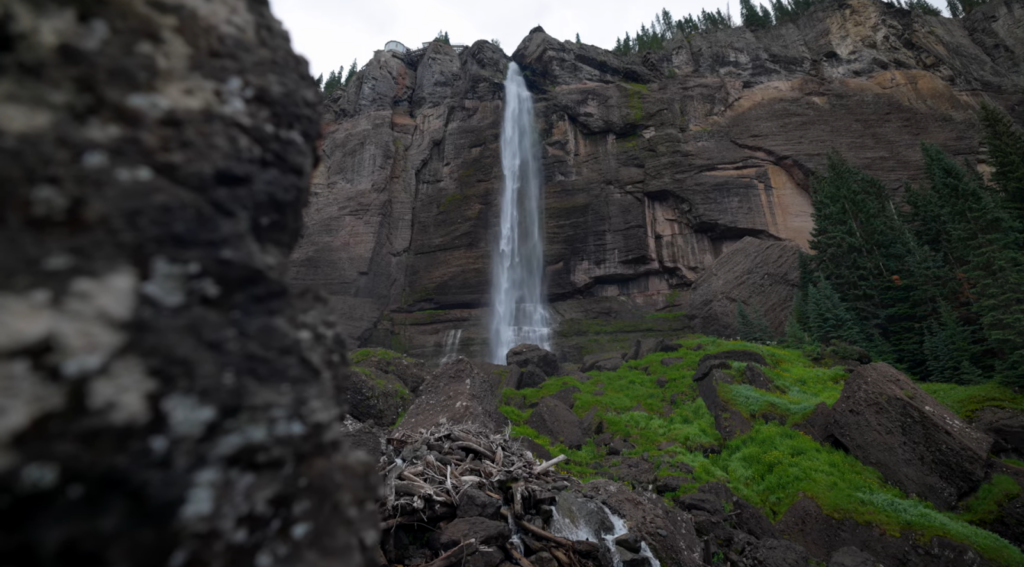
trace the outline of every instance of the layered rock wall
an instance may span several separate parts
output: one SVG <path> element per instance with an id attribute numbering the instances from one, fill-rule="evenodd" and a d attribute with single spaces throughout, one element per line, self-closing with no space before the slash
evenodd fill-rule
<path id="1" fill-rule="evenodd" d="M 852 0 L 817 8 L 797 21 L 754 32 L 741 28 L 674 39 L 666 50 L 625 59 L 596 47 L 555 40 L 539 28 L 532 31 L 513 54 L 536 98 L 544 168 L 548 289 L 559 318 L 599 319 L 609 312 L 642 318 L 645 311 L 683 304 L 690 285 L 729 248 L 744 237 L 791 241 L 805 247 L 811 230 L 810 178 L 833 149 L 896 189 L 923 176 L 919 143 L 931 141 L 958 158 L 981 160 L 974 110 L 981 99 L 993 100 L 1021 119 L 1024 11 L 1018 2 L 990 4 L 962 20 L 925 16 L 872 0 Z M 438 43 L 411 57 L 380 51 L 355 80 L 327 103 L 322 167 L 316 173 L 306 235 L 292 259 L 290 277 L 293 284 L 326 288 L 350 323 L 347 332 L 356 342 L 394 347 L 427 358 L 438 357 L 445 331 L 462 328 L 462 354 L 484 353 L 490 251 L 502 182 L 499 140 L 502 111 L 502 83 L 508 58 L 492 44 L 480 41 L 460 54 Z"/>

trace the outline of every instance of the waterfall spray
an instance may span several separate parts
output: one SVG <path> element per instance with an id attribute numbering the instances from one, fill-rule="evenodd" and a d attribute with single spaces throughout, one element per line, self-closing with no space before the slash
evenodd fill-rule
<path id="1" fill-rule="evenodd" d="M 532 98 L 516 63 L 510 63 L 505 83 L 505 104 L 501 138 L 501 151 L 504 185 L 501 203 L 500 237 L 493 250 L 492 265 L 492 316 L 490 334 L 491 361 L 497 364 L 504 364 L 507 351 L 518 344 L 529 343 L 550 349 L 549 317 L 544 294 L 542 183 L 539 144 L 534 122 Z"/>

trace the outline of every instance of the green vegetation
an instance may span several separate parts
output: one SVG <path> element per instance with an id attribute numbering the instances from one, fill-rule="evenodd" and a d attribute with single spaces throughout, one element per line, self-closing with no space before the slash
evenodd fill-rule
<path id="1" fill-rule="evenodd" d="M 714 12 L 708 12 L 702 9 L 700 14 L 696 17 L 689 15 L 680 20 L 676 20 L 667 9 L 663 9 L 648 26 L 643 23 L 632 37 L 626 32 L 624 39 L 617 38 L 615 47 L 611 51 L 620 55 L 641 54 L 649 50 L 658 50 L 663 48 L 669 40 L 676 36 L 687 37 L 697 33 L 701 33 L 734 27 L 734 23 L 728 10 L 724 13 L 719 9 Z"/>
<path id="2" fill-rule="evenodd" d="M 969 523 L 991 516 L 1000 505 L 1015 494 L 1007 480 L 997 476 L 966 503 L 961 515 L 939 512 L 928 503 L 909 497 L 886 482 L 878 472 L 838 449 L 820 444 L 787 426 L 806 418 L 818 403 L 835 404 L 847 377 L 843 368 L 816 365 L 800 350 L 690 335 L 679 341 L 681 349 L 672 353 L 659 353 L 627 363 L 615 372 L 592 372 L 589 382 L 570 377 L 552 378 L 536 389 L 504 390 L 501 412 L 513 422 L 513 434 L 529 436 L 553 452 L 571 458 L 559 469 L 582 480 L 614 475 L 613 469 L 622 457 L 643 457 L 656 466 L 658 476 L 680 474 L 684 464 L 693 467 L 692 484 L 682 486 L 680 493 L 692 492 L 701 484 L 713 481 L 726 482 L 737 494 L 760 508 L 774 521 L 801 497 L 811 497 L 830 516 L 874 525 L 895 536 L 909 531 L 923 539 L 938 535 L 971 545 L 987 558 L 1003 565 L 1024 565 L 1024 555 L 1005 540 Z M 720 396 L 750 418 L 771 413 L 780 423 L 757 424 L 750 433 L 724 443 L 715 428 L 713 418 L 699 397 L 692 375 L 701 356 L 730 349 L 745 349 L 761 353 L 772 366 L 763 370 L 771 378 L 777 391 L 763 392 L 743 383 L 745 364 L 733 362 L 731 372 L 738 383 L 719 387 Z M 576 451 L 543 437 L 526 425 L 535 403 L 568 387 L 575 387 L 573 412 L 598 424 L 599 431 L 628 441 L 635 446 L 620 457 L 610 456 L 592 440 Z M 1004 402 L 1024 408 L 1024 398 L 999 385 L 963 386 L 952 384 L 929 384 L 925 387 L 962 414 L 971 408 Z M 660 362 L 667 357 L 677 361 L 668 367 Z M 659 376 L 666 378 L 663 388 L 657 385 Z M 719 446 L 720 454 L 707 450 Z"/>
<path id="3" fill-rule="evenodd" d="M 627 87 L 627 104 L 634 122 L 640 122 L 643 120 L 644 112 L 642 98 L 643 94 L 649 91 L 645 85 L 630 83 L 626 83 Z"/>
<path id="4" fill-rule="evenodd" d="M 1015 410 L 1024 412 L 1024 395 L 1016 393 L 1006 386 L 995 383 L 989 383 L 974 385 L 961 385 L 942 383 L 922 383 L 920 387 L 965 420 L 973 418 L 978 410 L 987 407 Z"/>
<path id="5" fill-rule="evenodd" d="M 350 361 L 352 365 L 357 365 L 371 358 L 383 360 L 393 360 L 397 359 L 404 360 L 409 360 L 404 355 L 391 350 L 380 348 L 369 348 L 356 351 L 350 354 Z"/>
<path id="6" fill-rule="evenodd" d="M 1018 482 L 1008 475 L 995 474 L 990 481 L 981 486 L 972 497 L 961 504 L 961 512 L 960 517 L 966 521 L 973 523 L 983 523 L 997 518 L 1003 505 L 1022 494 L 1022 490 Z"/>
<path id="7" fill-rule="evenodd" d="M 449 208 L 454 206 L 458 206 L 461 202 L 465 200 L 467 196 L 463 193 L 452 193 L 445 198 L 442 202 L 439 208 L 443 211 Z"/>

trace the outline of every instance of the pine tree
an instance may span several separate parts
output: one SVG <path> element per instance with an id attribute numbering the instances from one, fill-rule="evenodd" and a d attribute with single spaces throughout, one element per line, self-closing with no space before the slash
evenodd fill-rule
<path id="1" fill-rule="evenodd" d="M 575 38 L 575 43 L 578 45 L 582 44 L 581 43 L 580 37 L 578 32 L 577 31 Z"/>
<path id="2" fill-rule="evenodd" d="M 942 15 L 941 11 L 926 0 L 907 0 L 906 8 L 914 12 L 926 15 L 935 16 L 940 16 Z"/>
<path id="3" fill-rule="evenodd" d="M 947 7 L 950 13 L 951 17 L 956 18 L 963 18 L 964 13 L 958 1 L 959 0 L 947 0 Z"/>
<path id="4" fill-rule="evenodd" d="M 808 322 L 807 333 L 817 342 L 821 344 L 830 344 L 834 342 L 840 342 L 858 346 L 865 342 L 859 325 L 850 311 L 826 280 L 809 287 L 808 293 L 806 318 Z"/>
<path id="5" fill-rule="evenodd" d="M 348 86 L 356 76 L 358 67 L 357 59 L 354 59 L 352 63 L 344 80 L 344 85 Z M 340 78 L 340 72 L 339 75 Z"/>
<path id="6" fill-rule="evenodd" d="M 1012 210 L 1019 223 L 1024 223 L 1024 131 L 1014 127 L 1012 120 L 998 108 L 986 102 L 981 103 L 980 118 L 984 131 L 984 140 L 987 150 L 989 162 L 993 168 L 992 181 L 1002 193 L 1007 202 L 1008 207 Z"/>
<path id="7" fill-rule="evenodd" d="M 323 89 L 324 78 L 322 72 L 315 80 L 316 86 L 317 84 L 318 89 L 322 91 Z"/>

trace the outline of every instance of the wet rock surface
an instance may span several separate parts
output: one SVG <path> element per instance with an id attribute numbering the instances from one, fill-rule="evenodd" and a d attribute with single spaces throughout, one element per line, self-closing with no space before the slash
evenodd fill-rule
<path id="1" fill-rule="evenodd" d="M 558 358 L 555 354 L 536 345 L 523 344 L 510 349 L 506 356 L 506 361 L 509 366 L 516 366 L 521 369 L 525 369 L 532 366 L 538 369 L 546 377 L 551 377 L 559 375 L 560 370 Z"/>
<path id="2" fill-rule="evenodd" d="M 151 565 L 322 564 L 342 557 L 361 565 L 379 539 L 374 511 L 378 483 L 370 456 L 342 448 L 340 432 L 345 378 L 345 343 L 315 295 L 288 293 L 283 266 L 298 238 L 319 136 L 319 96 L 304 61 L 293 53 L 286 34 L 265 3 L 212 0 L 208 2 L 43 2 L 12 0 L 0 5 L 0 169 L 3 173 L 0 232 L 0 456 L 0 557 L 10 565 Z"/>
<path id="3" fill-rule="evenodd" d="M 883 362 L 860 366 L 847 380 L 840 397 L 831 410 L 831 435 L 848 451 L 862 462 L 879 470 L 887 480 L 909 493 L 928 500 L 940 509 L 949 509 L 962 497 L 975 490 L 984 481 L 992 439 L 974 429 L 921 389 L 903 374 Z"/>

